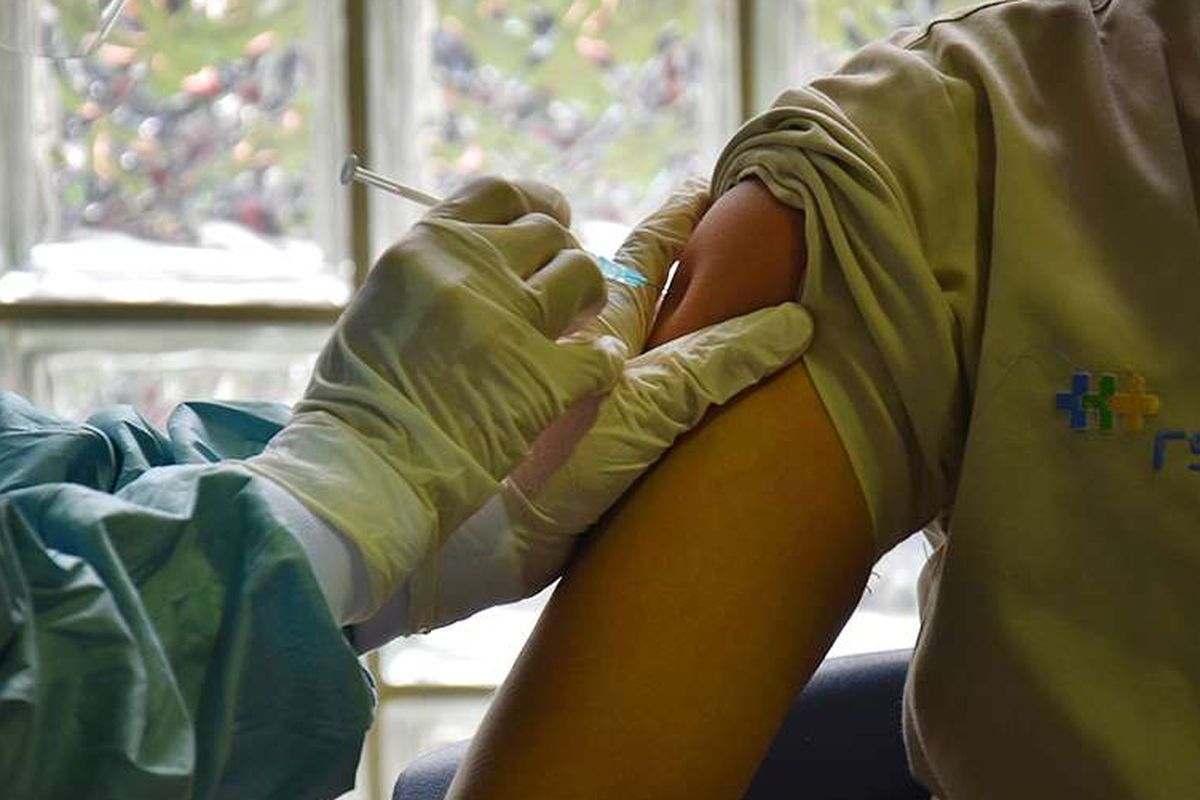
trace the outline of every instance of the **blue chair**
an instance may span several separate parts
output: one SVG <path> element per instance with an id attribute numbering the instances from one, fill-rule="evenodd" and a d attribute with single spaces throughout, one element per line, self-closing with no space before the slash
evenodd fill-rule
<path id="1" fill-rule="evenodd" d="M 750 800 L 803 797 L 807 800 L 929 800 L 929 793 L 911 778 L 901 732 L 901 697 L 911 651 L 903 650 L 828 659 L 796 699 L 744 798 Z M 469 743 L 464 741 L 440 749 L 414 761 L 400 776 L 392 800 L 442 800 Z"/>

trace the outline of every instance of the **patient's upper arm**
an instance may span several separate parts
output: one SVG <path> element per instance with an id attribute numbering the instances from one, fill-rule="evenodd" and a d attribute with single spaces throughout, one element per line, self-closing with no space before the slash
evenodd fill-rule
<path id="1" fill-rule="evenodd" d="M 682 440 L 609 513 L 564 578 L 477 736 L 450 793 L 456 798 L 737 797 L 743 793 L 793 698 L 820 661 L 862 592 L 874 553 L 869 513 L 849 459 L 802 361 L 733 399 Z M 778 206 L 761 187 L 745 184 L 716 202 L 689 248 L 688 271 L 656 333 L 660 341 L 736 314 L 793 298 L 804 266 L 796 258 L 796 212 Z"/>
<path id="2" fill-rule="evenodd" d="M 681 256 L 679 268 L 660 310 L 647 344 L 647 349 L 699 328 L 797 297 L 805 268 L 804 217 L 802 213 L 777 201 L 761 183 L 752 180 L 740 183 L 717 199 L 698 225 Z"/>

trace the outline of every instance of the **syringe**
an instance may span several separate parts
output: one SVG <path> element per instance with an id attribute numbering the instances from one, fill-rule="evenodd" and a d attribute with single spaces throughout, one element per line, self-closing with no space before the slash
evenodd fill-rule
<path id="1" fill-rule="evenodd" d="M 353 153 L 347 156 L 342 164 L 340 172 L 340 181 L 344 186 L 354 181 L 383 190 L 427 207 L 436 205 L 441 202 L 437 197 L 387 177 L 362 166 L 359 158 Z M 603 256 L 595 256 L 602 272 L 606 279 L 634 288 L 650 287 L 650 281 L 638 271 L 619 264 Z"/>

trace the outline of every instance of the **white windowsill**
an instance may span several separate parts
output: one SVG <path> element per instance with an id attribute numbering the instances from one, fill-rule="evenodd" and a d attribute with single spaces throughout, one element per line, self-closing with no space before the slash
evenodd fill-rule
<path id="1" fill-rule="evenodd" d="M 219 305 L 252 302 L 343 305 L 350 298 L 350 265 L 331 266 L 325 261 L 320 248 L 314 242 L 286 238 L 267 240 L 230 223 L 213 222 L 203 225 L 200 245 L 194 247 L 150 242 L 118 233 L 97 232 L 69 241 L 39 244 L 32 248 L 30 268 L 0 274 L 0 302 L 8 303 L 39 299 L 126 302 L 172 302 Z"/>

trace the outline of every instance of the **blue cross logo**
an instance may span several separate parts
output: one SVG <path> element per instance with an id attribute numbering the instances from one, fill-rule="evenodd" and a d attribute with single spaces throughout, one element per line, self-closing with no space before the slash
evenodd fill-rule
<path id="1" fill-rule="evenodd" d="M 1071 390 L 1067 392 L 1059 392 L 1055 394 L 1056 410 L 1065 411 L 1069 413 L 1070 428 L 1074 430 L 1086 430 L 1088 426 L 1088 418 L 1087 409 L 1084 405 L 1084 400 L 1089 394 L 1091 375 L 1086 372 L 1074 372 L 1071 379 Z"/>
<path id="2" fill-rule="evenodd" d="M 1145 417 L 1159 414 L 1161 405 L 1159 397 L 1145 392 L 1146 382 L 1143 376 L 1130 372 L 1125 379 L 1125 391 L 1118 391 L 1117 375 L 1110 373 L 1100 373 L 1096 392 L 1090 391 L 1092 374 L 1085 372 L 1073 372 L 1071 379 L 1071 390 L 1055 394 L 1055 409 L 1068 412 L 1071 430 L 1089 430 L 1089 411 L 1095 411 L 1100 431 L 1114 431 L 1116 416 L 1123 416 L 1127 430 L 1136 432 L 1142 430 Z"/>

